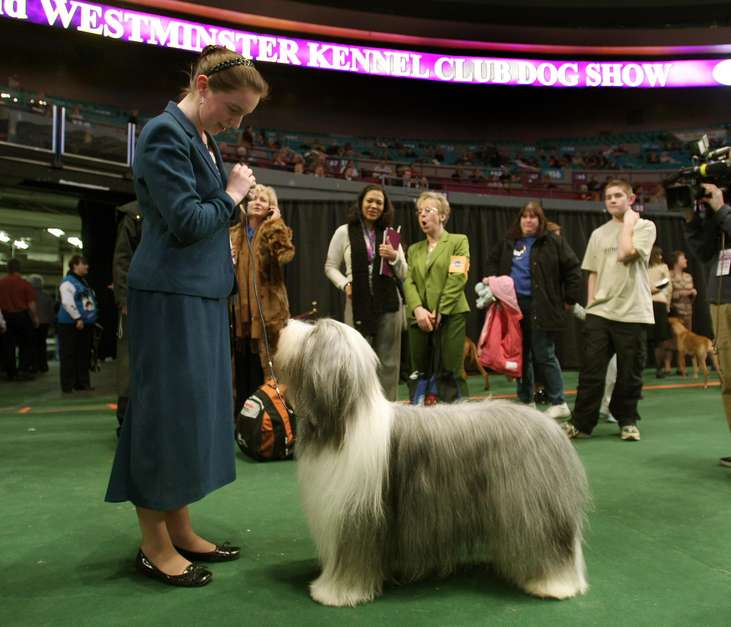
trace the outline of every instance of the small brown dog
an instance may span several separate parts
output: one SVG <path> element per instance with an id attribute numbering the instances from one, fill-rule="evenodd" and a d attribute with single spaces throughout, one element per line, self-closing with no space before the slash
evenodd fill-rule
<path id="1" fill-rule="evenodd" d="M 679 318 L 671 316 L 668 319 L 676 339 L 676 343 L 678 354 L 678 367 L 682 376 L 685 377 L 685 355 L 690 354 L 693 358 L 694 378 L 698 378 L 699 370 L 699 365 L 702 366 L 704 373 L 704 387 L 708 387 L 708 368 L 706 362 L 708 353 L 710 353 L 713 365 L 721 378 L 720 369 L 717 356 L 714 352 L 712 342 L 709 338 L 694 333 L 688 330 Z"/>
<path id="2" fill-rule="evenodd" d="M 484 379 L 485 383 L 484 387 L 485 391 L 490 389 L 489 379 L 489 375 L 477 358 L 477 351 L 475 343 L 468 337 L 465 337 L 464 344 L 463 360 L 465 366 L 465 370 L 467 370 L 468 365 L 474 364 Z"/>

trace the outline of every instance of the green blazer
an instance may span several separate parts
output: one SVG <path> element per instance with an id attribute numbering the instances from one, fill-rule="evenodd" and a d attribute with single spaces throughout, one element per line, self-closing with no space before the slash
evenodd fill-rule
<path id="1" fill-rule="evenodd" d="M 409 316 L 413 319 L 413 312 L 418 306 L 422 306 L 432 312 L 439 304 L 439 314 L 446 315 L 466 312 L 470 310 L 464 291 L 468 278 L 467 273 L 449 273 L 450 265 L 453 256 L 463 256 L 470 260 L 469 243 L 466 235 L 448 233 L 446 229 L 427 262 L 428 251 L 426 239 L 408 247 L 408 273 L 404 283 L 404 290 Z"/>

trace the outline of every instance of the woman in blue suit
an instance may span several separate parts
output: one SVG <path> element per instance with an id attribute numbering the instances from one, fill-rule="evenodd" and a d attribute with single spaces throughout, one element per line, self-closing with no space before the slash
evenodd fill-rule
<path id="1" fill-rule="evenodd" d="M 136 563 L 140 572 L 171 585 L 200 586 L 211 581 L 211 571 L 190 562 L 226 561 L 240 557 L 238 547 L 215 545 L 194 532 L 186 506 L 235 479 L 234 436 L 227 301 L 235 282 L 228 233 L 229 225 L 238 217 L 236 208 L 256 181 L 246 165 L 236 164 L 227 178 L 219 150 L 211 135 L 238 126 L 268 92 L 268 85 L 250 61 L 222 47 L 209 46 L 200 54 L 184 98 L 178 103 L 170 102 L 163 113 L 148 122 L 140 135 L 134 161 L 134 186 L 144 219 L 141 242 L 132 260 L 128 276 L 128 324 L 131 379 L 130 396 L 106 496 L 107 502 L 131 501 L 136 506 L 142 539 Z"/>

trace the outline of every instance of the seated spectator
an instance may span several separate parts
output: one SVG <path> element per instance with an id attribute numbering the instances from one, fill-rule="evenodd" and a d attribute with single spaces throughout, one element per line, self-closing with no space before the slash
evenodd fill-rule
<path id="1" fill-rule="evenodd" d="M 350 181 L 359 176 L 359 172 L 352 160 L 348 161 L 343 169 L 342 174 L 345 179 Z"/>
<path id="2" fill-rule="evenodd" d="M 373 176 L 381 181 L 384 186 L 393 175 L 393 171 L 392 166 L 384 161 L 380 161 L 373 170 Z"/>

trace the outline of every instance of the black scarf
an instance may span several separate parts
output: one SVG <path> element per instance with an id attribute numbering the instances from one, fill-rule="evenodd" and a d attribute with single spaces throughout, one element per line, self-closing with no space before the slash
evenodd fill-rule
<path id="1" fill-rule="evenodd" d="M 393 278 L 381 275 L 379 271 L 381 259 L 378 248 L 383 239 L 384 228 L 377 227 L 376 231 L 372 281 L 372 295 L 369 284 L 369 271 L 368 256 L 362 222 L 348 224 L 348 232 L 351 250 L 352 282 L 352 298 L 353 320 L 356 329 L 365 336 L 375 336 L 381 314 L 387 312 L 396 312 L 399 308 L 399 302 L 396 284 Z"/>

